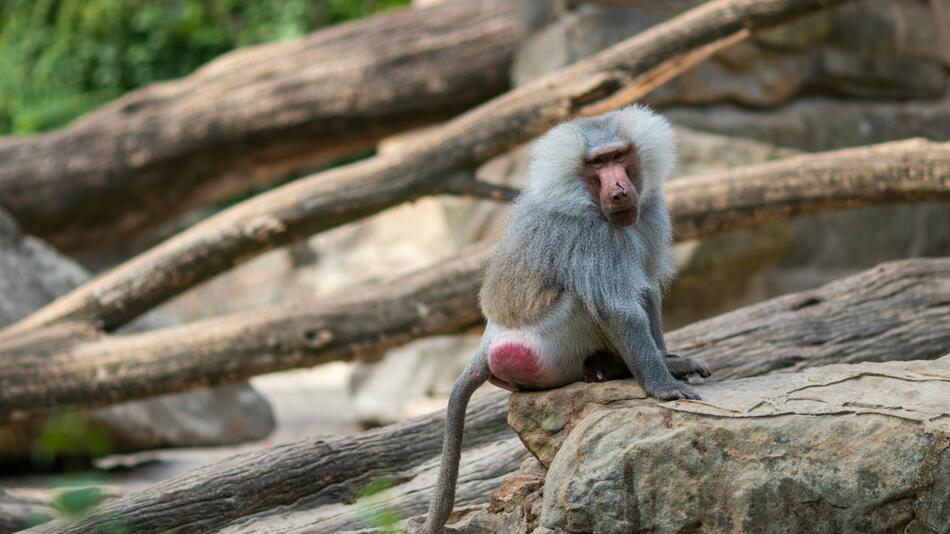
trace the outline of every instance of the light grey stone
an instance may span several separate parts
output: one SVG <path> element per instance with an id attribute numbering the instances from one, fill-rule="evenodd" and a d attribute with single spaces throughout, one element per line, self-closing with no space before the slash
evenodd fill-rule
<path id="1" fill-rule="evenodd" d="M 703 402 L 658 402 L 647 398 L 633 381 L 575 385 L 548 392 L 516 394 L 511 400 L 509 421 L 532 453 L 547 465 L 539 526 L 554 532 L 712 532 L 735 531 L 776 532 L 899 532 L 914 524 L 926 533 L 950 531 L 946 489 L 950 483 L 950 355 L 939 360 L 827 366 L 797 373 L 698 385 Z"/>

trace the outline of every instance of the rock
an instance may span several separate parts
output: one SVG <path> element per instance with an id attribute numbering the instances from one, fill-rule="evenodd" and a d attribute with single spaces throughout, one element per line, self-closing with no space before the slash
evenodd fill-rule
<path id="1" fill-rule="evenodd" d="M 408 419 L 443 407 L 441 402 L 434 405 L 419 404 L 418 400 L 433 394 L 443 398 L 448 396 L 448 389 L 460 372 L 475 353 L 479 340 L 477 336 L 447 336 L 426 339 L 389 351 L 384 359 L 378 362 L 357 364 L 351 379 L 352 402 L 357 420 L 365 426 L 380 426 Z"/>
<path id="2" fill-rule="evenodd" d="M 779 105 L 789 101 L 799 93 L 810 83 L 812 56 L 806 53 L 778 51 L 760 47 L 749 41 L 734 45 L 713 58 L 700 64 L 690 71 L 655 90 L 644 98 L 645 103 L 658 107 L 680 104 L 694 105 L 721 102 L 731 102 L 746 106 L 761 108 Z"/>
<path id="3" fill-rule="evenodd" d="M 939 34 L 938 24 L 950 28 L 950 16 L 941 21 L 936 18 L 938 12 L 927 2 L 906 2 L 894 0 L 875 0 L 871 1 L 847 3 L 833 10 L 833 32 L 826 46 L 819 49 L 815 57 L 813 85 L 851 96 L 870 98 L 938 98 L 944 95 L 947 88 L 947 79 L 943 64 L 943 42 Z"/>
<path id="4" fill-rule="evenodd" d="M 544 479 L 548 470 L 534 458 L 527 458 L 522 463 L 517 471 L 503 480 L 499 489 L 491 495 L 490 510 L 494 512 L 511 512 L 516 510 L 530 495 L 539 493 L 543 486 Z"/>
<path id="5" fill-rule="evenodd" d="M 794 373 L 698 385 L 703 402 L 659 402 L 647 398 L 634 381 L 574 385 L 552 391 L 514 394 L 510 400 L 509 421 L 529 450 L 549 469 L 545 479 L 538 532 L 593 532 L 672 531 L 839 532 L 949 531 L 950 525 L 950 384 L 950 355 L 939 360 L 827 366 Z"/>
<path id="6" fill-rule="evenodd" d="M 529 534 L 535 531 L 538 525 L 545 476 L 547 471 L 534 457 L 524 460 L 517 470 L 503 479 L 499 488 L 492 493 L 490 504 L 474 506 L 454 511 L 445 527 L 446 534 Z M 412 526 L 421 525 L 423 516 L 417 516 L 408 523 Z"/>
<path id="7" fill-rule="evenodd" d="M 946 140 L 950 134 L 950 99 L 927 102 L 859 101 L 815 97 L 800 99 L 776 109 L 752 111 L 731 105 L 719 105 L 700 108 L 674 107 L 664 109 L 664 114 L 677 125 L 725 136 L 744 138 L 804 151 L 823 151 L 914 137 L 924 137 L 935 140 Z"/>
<path id="8" fill-rule="evenodd" d="M 678 159 L 673 178 L 720 170 L 787 157 L 798 154 L 799 150 L 787 148 L 745 137 L 722 135 L 675 125 Z"/>
<path id="9" fill-rule="evenodd" d="M 86 419 L 108 436 L 111 443 L 111 452 L 126 452 L 150 448 L 231 444 L 264 438 L 273 430 L 274 421 L 268 402 L 247 384 L 237 384 L 219 388 L 167 396 L 151 400 L 121 404 L 91 411 Z M 0 295 L 0 327 L 10 324 L 88 279 L 89 275 L 81 266 L 59 254 L 44 242 L 22 234 L 11 217 L 0 208 Z M 43 429 L 43 421 L 31 421 L 23 424 L 0 425 L 0 458 L 17 458 L 28 454 Z M 177 318 L 165 312 L 144 317 L 130 330 L 152 328 L 172 324 Z"/>
<path id="10" fill-rule="evenodd" d="M 167 395 L 145 401 L 120 404 L 96 410 L 89 414 L 90 421 L 111 436 L 114 449 L 123 452 L 164 447 L 186 447 L 236 444 L 265 438 L 274 430 L 275 420 L 269 403 L 247 383 L 238 383 L 181 394 Z"/>
<path id="11" fill-rule="evenodd" d="M 27 315 L 85 280 L 89 277 L 80 266 L 73 262 L 61 257 L 50 247 L 41 241 L 21 234 L 14 220 L 5 210 L 0 209 L 0 295 L 4 295 L 0 302 L 0 327 Z"/>
<path id="12" fill-rule="evenodd" d="M 923 2 L 903 2 L 896 0 L 878 0 L 850 4 L 811 15 L 756 34 L 752 38 L 727 49 L 651 93 L 645 100 L 655 106 L 732 102 L 747 106 L 766 107 L 784 103 L 801 94 L 818 92 L 868 98 L 939 98 L 947 89 L 947 76 L 943 66 L 942 50 L 933 11 Z M 519 84 L 588 56 L 673 17 L 701 3 L 695 0 L 678 0 L 665 2 L 640 2 L 633 5 L 620 5 L 583 3 L 532 36 L 517 53 L 512 71 L 513 81 Z"/>
<path id="13" fill-rule="evenodd" d="M 833 34 L 834 26 L 834 13 L 830 10 L 821 10 L 800 17 L 789 22 L 776 27 L 755 32 L 753 36 L 754 41 L 767 47 L 783 50 L 804 50 L 825 41 Z"/>

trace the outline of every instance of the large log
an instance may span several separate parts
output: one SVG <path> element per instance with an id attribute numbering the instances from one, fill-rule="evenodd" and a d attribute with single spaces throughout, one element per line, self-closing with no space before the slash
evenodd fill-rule
<path id="1" fill-rule="evenodd" d="M 76 323 L 57 324 L 33 334 L 5 333 L 0 358 L 0 421 L 38 415 L 49 409 L 64 406 L 91 406 L 233 381 L 259 374 L 376 353 L 414 338 L 457 331 L 480 321 L 475 293 L 488 255 L 483 248 L 441 265 L 397 280 L 350 293 L 344 298 L 319 302 L 287 304 L 195 322 L 184 326 L 124 336 L 90 334 L 91 338 L 75 336 Z M 696 238 L 817 210 L 895 200 L 950 199 L 950 143 L 939 144 L 918 140 L 797 157 L 703 177 L 681 179 L 668 184 L 667 189 L 676 237 Z M 49 337 L 65 338 L 65 342 L 50 346 Z"/>
<path id="2" fill-rule="evenodd" d="M 449 192 L 461 182 L 449 178 L 527 140 L 551 126 L 584 111 L 621 91 L 628 95 L 630 83 L 654 84 L 678 64 L 691 64 L 682 57 L 693 56 L 698 49 L 715 50 L 710 44 L 753 29 L 774 26 L 793 17 L 846 1 L 839 0 L 717 0 L 702 5 L 578 63 L 509 92 L 454 119 L 400 150 L 303 178 L 232 207 L 119 266 L 11 328 L 15 331 L 65 320 L 88 321 L 109 332 L 177 294 L 256 255 L 315 232 L 328 229 L 421 196 Z"/>
<path id="3" fill-rule="evenodd" d="M 65 252 L 118 239 L 196 207 L 222 201 L 353 154 L 369 151 L 385 135 L 449 118 L 507 89 L 512 54 L 527 29 L 517 11 L 518 0 L 460 0 L 420 9 L 401 9 L 317 32 L 297 40 L 242 49 L 222 56 L 185 78 L 139 89 L 63 128 L 47 134 L 0 139 L 0 202 L 11 211 L 28 233 L 46 238 Z"/>
<path id="4" fill-rule="evenodd" d="M 344 438 L 308 439 L 262 451 L 243 454 L 161 483 L 146 490 L 103 505 L 74 522 L 53 522 L 30 531 L 38 534 L 94 532 L 115 521 L 133 532 L 190 532 L 259 530 L 334 532 L 367 527 L 363 520 L 375 505 L 393 509 L 404 518 L 424 512 L 437 469 L 443 416 L 439 414 Z M 752 374 L 833 362 L 838 355 L 849 360 L 925 359 L 943 356 L 950 345 L 950 259 L 896 261 L 806 293 L 778 298 L 678 330 L 669 336 L 671 348 L 681 354 L 708 359 L 715 377 Z M 506 396 L 494 392 L 470 407 L 458 496 L 458 506 L 487 502 L 489 490 L 526 455 L 522 445 L 514 438 L 505 422 Z M 378 494 L 377 505 L 355 500 L 354 495 L 376 479 L 390 479 L 395 486 Z M 736 362 L 758 360 L 758 365 L 741 365 Z"/>
<path id="5" fill-rule="evenodd" d="M 672 181 L 665 189 L 678 238 L 684 239 L 704 237 L 727 231 L 751 228 L 767 223 L 818 212 L 892 202 L 950 201 L 950 143 L 936 143 L 918 139 L 799 156 Z"/>
<path id="6" fill-rule="evenodd" d="M 266 372 L 303 367 L 359 356 L 366 358 L 417 337 L 453 333 L 479 323 L 481 318 L 475 297 L 488 250 L 482 251 L 388 282 L 347 292 L 347 296 L 318 302 L 301 302 L 278 305 L 191 323 L 186 325 L 127 335 L 105 335 L 82 323 L 64 323 L 18 336 L 0 349 L 0 422 L 23 420 L 61 406 L 88 407 L 240 380 Z"/>

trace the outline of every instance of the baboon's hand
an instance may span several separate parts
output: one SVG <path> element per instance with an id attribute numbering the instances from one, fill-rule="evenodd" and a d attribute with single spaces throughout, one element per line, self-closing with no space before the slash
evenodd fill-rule
<path id="1" fill-rule="evenodd" d="M 677 380 L 672 380 L 668 382 L 662 382 L 658 384 L 642 384 L 648 395 L 661 400 L 701 400 L 700 395 L 687 385 Z"/>
<path id="2" fill-rule="evenodd" d="M 669 353 L 665 355 L 664 361 L 670 373 L 676 378 L 680 380 L 687 379 L 691 374 L 696 374 L 703 378 L 708 378 L 711 374 L 711 370 L 703 360 L 685 357 L 682 357 L 676 354 Z"/>

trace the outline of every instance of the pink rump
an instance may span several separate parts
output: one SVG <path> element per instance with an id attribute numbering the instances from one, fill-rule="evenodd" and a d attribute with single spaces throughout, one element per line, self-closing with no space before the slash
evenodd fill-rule
<path id="1" fill-rule="evenodd" d="M 504 381 L 514 384 L 530 385 L 539 381 L 542 375 L 539 355 L 530 347 L 523 343 L 517 342 L 504 342 L 491 348 L 489 355 L 489 365 L 492 375 Z"/>

